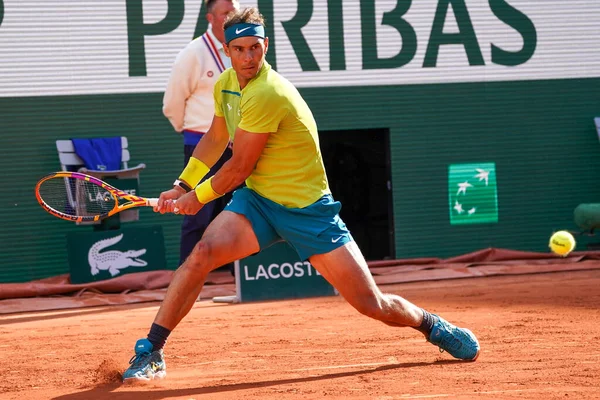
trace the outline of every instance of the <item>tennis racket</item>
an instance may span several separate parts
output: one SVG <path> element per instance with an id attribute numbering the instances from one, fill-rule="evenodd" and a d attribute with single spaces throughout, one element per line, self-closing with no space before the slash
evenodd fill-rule
<path id="1" fill-rule="evenodd" d="M 144 198 L 124 192 L 97 178 L 79 172 L 57 172 L 48 175 L 39 180 L 36 185 L 35 192 L 37 200 L 42 207 L 52 215 L 65 220 L 77 222 L 90 222 L 103 220 L 122 211 L 137 207 L 148 206 L 153 207 L 157 205 L 159 198 Z"/>

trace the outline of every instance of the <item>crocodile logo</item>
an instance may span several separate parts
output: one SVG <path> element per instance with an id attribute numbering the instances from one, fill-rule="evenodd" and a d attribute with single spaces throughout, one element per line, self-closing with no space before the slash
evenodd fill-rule
<path id="1" fill-rule="evenodd" d="M 130 267 L 143 267 L 147 265 L 147 261 L 137 258 L 146 253 L 146 249 L 122 251 L 114 250 L 101 252 L 106 248 L 114 245 L 121 241 L 123 234 L 114 237 L 101 240 L 92 245 L 88 253 L 88 260 L 91 270 L 91 274 L 95 276 L 101 271 L 108 271 L 113 277 L 119 274 L 121 270 Z"/>

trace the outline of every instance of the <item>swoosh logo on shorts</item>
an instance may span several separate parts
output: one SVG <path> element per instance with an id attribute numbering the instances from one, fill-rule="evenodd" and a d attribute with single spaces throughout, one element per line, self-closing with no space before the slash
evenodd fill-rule
<path id="1" fill-rule="evenodd" d="M 341 236 L 336 239 L 333 238 L 331 239 L 332 243 L 336 243 L 345 236 Z"/>
<path id="2" fill-rule="evenodd" d="M 237 29 L 237 27 L 235 33 L 238 34 L 239 34 L 244 31 L 251 28 L 252 27 L 248 27 L 241 29 Z"/>

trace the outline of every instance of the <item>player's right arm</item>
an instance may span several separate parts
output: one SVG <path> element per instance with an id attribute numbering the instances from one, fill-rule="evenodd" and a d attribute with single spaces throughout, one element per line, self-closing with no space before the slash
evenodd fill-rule
<path id="1" fill-rule="evenodd" d="M 229 135 L 226 120 L 222 110 L 221 100 L 219 96 L 221 93 L 220 83 L 222 83 L 220 78 L 214 86 L 215 111 L 211 125 L 208 131 L 202 136 L 185 168 L 176 181 L 172 189 L 161 193 L 157 206 L 154 210 L 162 213 L 169 212 L 173 212 L 174 206 L 172 200 L 178 199 L 183 195 L 193 190 L 200 181 L 209 172 L 211 167 L 217 162 L 222 155 L 229 142 Z"/>
<path id="2" fill-rule="evenodd" d="M 205 164 L 210 168 L 219 160 L 226 148 L 229 142 L 229 135 L 225 118 L 221 116 L 214 115 L 210 128 L 203 136 L 195 148 L 192 156 Z"/>
<path id="3" fill-rule="evenodd" d="M 229 137 L 225 117 L 215 115 L 210 128 L 202 137 L 194 150 L 191 158 L 178 180 L 175 181 L 173 188 L 160 194 L 157 206 L 154 210 L 162 213 L 169 212 L 173 212 L 174 207 L 171 201 L 178 199 L 184 194 L 192 190 L 209 171 L 212 166 L 220 159 L 229 142 Z"/>

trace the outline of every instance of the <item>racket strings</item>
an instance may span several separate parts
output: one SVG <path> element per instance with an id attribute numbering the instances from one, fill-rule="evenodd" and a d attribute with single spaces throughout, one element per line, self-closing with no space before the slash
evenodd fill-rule
<path id="1" fill-rule="evenodd" d="M 44 181 L 39 188 L 39 194 L 44 203 L 49 207 L 59 212 L 73 216 L 92 216 L 105 214 L 112 210 L 117 205 L 117 201 L 109 191 L 96 184 L 85 180 L 67 177 L 57 177 Z"/>

